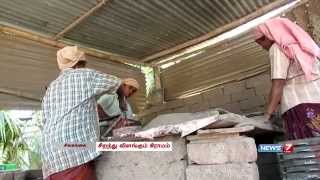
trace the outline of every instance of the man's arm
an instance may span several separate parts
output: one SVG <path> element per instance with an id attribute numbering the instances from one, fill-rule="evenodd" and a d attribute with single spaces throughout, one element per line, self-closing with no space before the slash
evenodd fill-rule
<path id="1" fill-rule="evenodd" d="M 273 79 L 272 82 L 272 86 L 270 91 L 268 103 L 267 110 L 267 114 L 266 114 L 268 119 L 269 119 L 272 113 L 276 110 L 278 105 L 279 105 L 282 95 L 284 86 L 286 81 L 285 79 Z"/>
<path id="2" fill-rule="evenodd" d="M 272 86 L 271 88 L 268 100 L 267 110 L 266 115 L 269 120 L 271 115 L 275 110 L 276 110 L 282 97 L 283 91 L 287 77 L 288 71 L 290 65 L 290 61 L 286 56 L 281 50 L 278 45 L 274 45 L 270 48 L 269 52 L 271 71 Z"/>
<path id="3" fill-rule="evenodd" d="M 94 90 L 95 90 L 95 94 L 98 96 L 104 93 L 112 94 L 116 93 L 117 90 L 121 84 L 121 79 L 115 76 L 114 76 L 107 74 L 101 73 L 96 71 L 94 74 L 92 82 Z"/>

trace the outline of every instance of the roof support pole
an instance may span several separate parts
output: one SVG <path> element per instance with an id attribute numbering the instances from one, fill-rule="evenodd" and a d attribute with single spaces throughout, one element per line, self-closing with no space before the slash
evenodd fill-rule
<path id="1" fill-rule="evenodd" d="M 101 0 L 97 5 L 92 8 L 73 22 L 67 26 L 53 38 L 56 40 L 60 38 L 65 34 L 71 30 L 86 19 L 87 18 L 99 9 L 108 1 L 106 0 Z"/>
<path id="2" fill-rule="evenodd" d="M 59 48 L 63 48 L 64 47 L 72 44 L 54 40 L 51 39 L 43 36 L 37 35 L 35 33 L 21 30 L 14 28 L 0 25 L 0 33 L 4 33 L 11 34 L 14 36 L 16 36 L 27 39 L 44 44 L 55 47 Z M 127 64 L 125 63 L 140 65 L 145 65 L 144 63 L 140 63 L 138 60 L 130 58 L 130 57 L 123 56 L 108 52 L 102 51 L 97 50 L 83 46 L 80 46 L 81 50 L 82 50 L 88 55 L 90 55 L 99 58 L 104 59 L 123 64 Z"/>

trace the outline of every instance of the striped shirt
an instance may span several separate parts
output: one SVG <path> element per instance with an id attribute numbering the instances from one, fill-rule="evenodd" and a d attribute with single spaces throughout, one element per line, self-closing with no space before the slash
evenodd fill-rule
<path id="1" fill-rule="evenodd" d="M 103 93 L 114 93 L 121 83 L 120 79 L 116 77 L 98 72 L 94 70 L 83 68 L 79 69 L 67 69 L 61 72 L 57 79 L 51 83 L 47 90 L 42 103 L 44 125 L 42 133 L 41 155 L 43 164 L 43 174 L 44 178 L 55 173 L 86 163 L 100 155 L 100 153 L 95 151 L 95 143 L 99 138 L 97 109 L 96 98 Z M 87 145 L 83 148 L 67 148 L 65 144 L 72 145 Z"/>
<path id="2" fill-rule="evenodd" d="M 281 112 L 284 113 L 288 110 L 302 103 L 320 103 L 320 76 L 316 74 L 315 80 L 307 82 L 305 79 L 304 73 L 298 61 L 296 60 L 289 60 L 281 50 L 275 42 L 270 49 L 269 52 L 271 68 L 271 79 L 285 79 L 286 83 L 284 87 L 281 102 Z M 319 70 L 320 66 L 319 61 L 316 61 L 313 72 L 319 75 Z"/>

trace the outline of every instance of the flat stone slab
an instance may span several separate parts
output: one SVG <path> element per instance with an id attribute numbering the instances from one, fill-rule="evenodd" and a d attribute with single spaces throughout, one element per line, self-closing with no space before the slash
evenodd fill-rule
<path id="1" fill-rule="evenodd" d="M 253 130 L 254 130 L 255 127 L 250 125 L 241 127 L 227 128 L 213 129 L 203 130 L 199 130 L 197 131 L 198 135 L 207 134 L 221 134 L 234 133 L 238 133 L 247 132 Z"/>
<path id="2" fill-rule="evenodd" d="M 232 164 L 210 165 L 191 165 L 187 167 L 186 172 L 186 176 L 187 176 L 186 180 L 259 180 L 259 174 L 257 165 L 254 163 L 234 163 L 236 164 Z"/>
<path id="3" fill-rule="evenodd" d="M 102 170 L 96 172 L 98 180 L 184 180 L 186 179 L 185 175 L 185 171 L 187 166 L 186 160 L 181 161 L 171 162 L 167 164 L 157 164 L 157 162 L 150 163 L 152 161 L 146 162 L 134 163 L 130 163 L 126 165 L 116 166 L 107 166 Z M 108 162 L 111 164 L 113 162 Z M 122 157 L 125 158 L 125 156 Z"/>
<path id="4" fill-rule="evenodd" d="M 127 179 L 134 180 L 157 180 L 170 179 L 185 180 L 185 171 L 187 164 L 186 156 L 187 156 L 186 140 L 177 136 L 169 136 L 161 138 L 157 138 L 153 141 L 171 141 L 172 145 L 173 151 L 165 152 L 104 152 L 100 158 L 96 162 L 96 171 L 98 180 L 123 180 Z"/>
<path id="5" fill-rule="evenodd" d="M 219 164 L 239 162 L 255 162 L 257 159 L 257 151 L 255 142 L 253 138 L 238 136 L 240 137 L 232 137 L 224 139 L 212 140 L 200 141 L 197 143 L 189 143 L 187 146 L 188 158 L 189 164 L 198 164 L 202 165 L 215 164 Z"/>

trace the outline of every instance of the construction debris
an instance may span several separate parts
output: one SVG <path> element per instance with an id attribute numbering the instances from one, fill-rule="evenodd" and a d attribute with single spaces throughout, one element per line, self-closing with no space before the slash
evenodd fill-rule
<path id="1" fill-rule="evenodd" d="M 231 126 L 240 127 L 247 126 L 254 127 L 249 130 L 252 131 L 256 129 L 267 131 L 281 131 L 274 128 L 271 123 L 266 120 L 262 119 L 247 118 L 247 117 L 232 113 L 220 109 L 218 110 L 209 111 L 197 113 L 178 113 L 165 115 L 161 115 L 150 122 L 160 126 L 154 127 L 151 125 L 147 126 L 149 129 L 146 128 L 142 131 L 134 133 L 125 133 L 119 136 L 124 138 L 128 137 L 132 137 L 148 139 L 152 139 L 158 137 L 169 135 L 174 135 L 179 134 L 183 137 L 192 133 L 200 129 L 213 129 L 218 127 Z M 170 121 L 171 123 L 165 124 Z"/>

